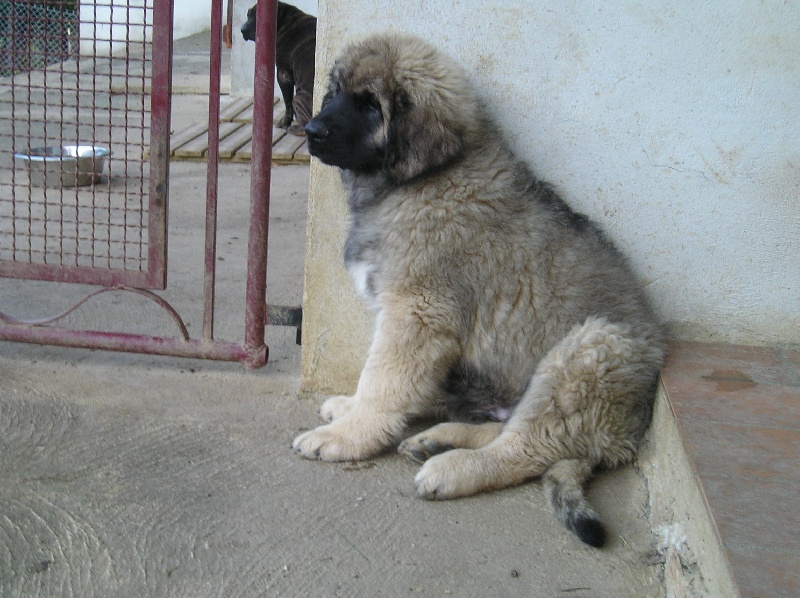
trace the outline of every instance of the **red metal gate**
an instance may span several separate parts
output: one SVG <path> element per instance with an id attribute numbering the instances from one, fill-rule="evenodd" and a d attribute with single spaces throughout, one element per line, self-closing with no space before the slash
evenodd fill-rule
<path id="1" fill-rule="evenodd" d="M 271 160 L 274 39 L 259 39 L 256 50 L 250 221 L 244 340 L 240 343 L 214 340 L 214 318 L 222 0 L 212 0 L 209 100 L 209 143 L 207 178 L 203 330 L 202 338 L 192 339 L 179 313 L 154 291 L 167 286 L 167 224 L 173 9 L 171 0 L 131 4 L 128 0 L 81 2 L 79 16 L 76 0 L 59 0 L 41 4 L 14 0 L 0 3 L 0 18 L 7 12 L 6 26 L 0 25 L 0 167 L 0 277 L 101 285 L 64 313 L 34 321 L 17 319 L 0 308 L 0 340 L 18 341 L 238 361 L 253 367 L 265 364 L 268 352 L 264 341 L 267 231 Z M 181 333 L 177 338 L 61 328 L 52 324 L 92 296 L 112 290 L 142 294 L 168 312 Z M 259 31 L 275 30 L 276 0 L 259 0 Z"/>

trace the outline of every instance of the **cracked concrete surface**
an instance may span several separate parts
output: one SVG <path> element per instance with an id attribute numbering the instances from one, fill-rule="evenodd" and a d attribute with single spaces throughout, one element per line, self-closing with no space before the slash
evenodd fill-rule
<path id="1" fill-rule="evenodd" d="M 600 551 L 583 546 L 554 519 L 538 483 L 488 495 L 450 502 L 428 502 L 416 497 L 412 481 L 416 467 L 392 453 L 364 463 L 330 464 L 300 460 L 288 447 L 294 433 L 316 423 L 316 401 L 296 398 L 295 376 L 267 371 L 246 372 L 235 366 L 141 359 L 86 352 L 40 355 L 33 349 L 16 354 L 5 344 L 0 359 L 0 593 L 4 596 L 393 596 L 408 594 L 474 596 L 660 596 L 659 567 L 642 563 L 651 543 L 644 484 L 632 467 L 599 477 L 590 496 L 610 527 L 610 547 Z"/>

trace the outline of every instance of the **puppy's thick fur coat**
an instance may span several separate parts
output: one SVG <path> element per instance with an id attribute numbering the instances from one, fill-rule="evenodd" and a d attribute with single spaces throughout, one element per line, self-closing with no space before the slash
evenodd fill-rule
<path id="1" fill-rule="evenodd" d="M 321 111 L 306 127 L 311 154 L 339 168 L 349 194 L 350 228 L 344 259 L 359 291 L 376 311 L 374 338 L 354 396 L 329 398 L 320 411 L 329 423 L 296 437 L 293 446 L 303 457 L 335 461 L 370 458 L 403 438 L 409 419 L 443 407 L 455 421 L 443 423 L 401 442 L 399 452 L 424 464 L 414 479 L 420 496 L 444 500 L 509 486 L 542 476 L 557 514 L 584 542 L 598 547 L 605 542 L 605 528 L 584 498 L 583 487 L 594 469 L 630 462 L 649 421 L 656 379 L 664 354 L 663 336 L 646 298 L 626 262 L 596 225 L 570 208 L 513 155 L 485 113 L 459 66 L 421 39 L 385 33 L 348 47 L 333 67 Z"/>

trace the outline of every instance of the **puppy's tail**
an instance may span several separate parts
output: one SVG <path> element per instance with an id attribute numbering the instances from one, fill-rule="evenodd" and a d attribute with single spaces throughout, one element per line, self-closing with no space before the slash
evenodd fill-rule
<path id="1" fill-rule="evenodd" d="M 575 534 L 585 543 L 594 547 L 602 547 L 606 541 L 606 531 L 598 515 L 590 506 L 584 497 L 583 486 L 593 472 L 591 466 L 587 461 L 574 459 L 557 461 L 543 476 L 543 483 L 552 505 L 557 515 L 566 527 Z"/>

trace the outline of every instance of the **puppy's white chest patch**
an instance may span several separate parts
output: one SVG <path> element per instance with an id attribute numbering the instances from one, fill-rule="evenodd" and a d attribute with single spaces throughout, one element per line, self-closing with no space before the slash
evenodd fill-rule
<path id="1" fill-rule="evenodd" d="M 373 278 L 375 268 L 373 264 L 365 261 L 356 261 L 348 264 L 348 271 L 353 279 L 358 293 L 372 305 L 375 301 L 376 297 Z"/>

